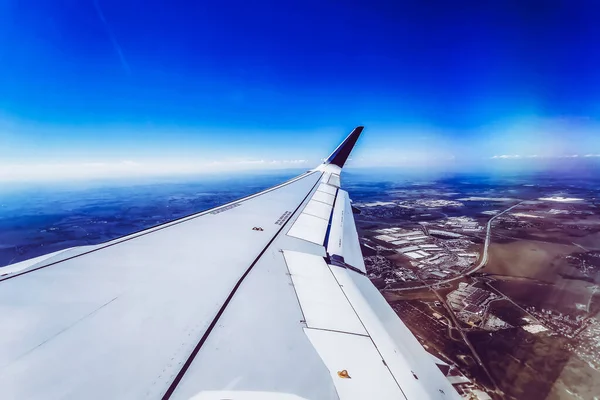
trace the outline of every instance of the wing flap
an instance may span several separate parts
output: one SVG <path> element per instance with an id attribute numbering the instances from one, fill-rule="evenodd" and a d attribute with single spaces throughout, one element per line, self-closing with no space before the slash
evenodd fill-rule
<path id="1" fill-rule="evenodd" d="M 311 199 L 303 211 L 303 213 L 324 219 L 328 221 L 332 211 L 332 207 L 328 204 L 316 201 Z"/>
<path id="2" fill-rule="evenodd" d="M 310 328 L 329 330 L 364 335 L 368 334 L 355 313 L 323 258 L 312 254 L 284 250 L 283 254 L 305 319 L 306 325 Z"/>
<path id="3" fill-rule="evenodd" d="M 335 196 L 337 191 L 337 188 L 332 186 L 325 183 L 321 183 L 318 188 L 318 191 L 321 192 L 327 193 L 333 196 Z"/>
<path id="4" fill-rule="evenodd" d="M 369 337 L 306 328 L 305 333 L 321 357 L 329 370 L 332 380 L 341 399 L 405 399 L 404 395 L 383 362 L 377 349 Z"/>
<path id="5" fill-rule="evenodd" d="M 316 244 L 322 244 L 326 234 L 328 222 L 327 220 L 303 212 L 294 223 L 288 232 L 288 236 L 294 237 L 300 239 Z"/>
<path id="6" fill-rule="evenodd" d="M 332 267 L 336 279 L 372 339 L 390 371 L 400 385 L 404 394 L 410 399 L 420 399 L 431 398 L 446 399 L 445 393 L 451 394 L 455 391 L 436 366 L 427 359 L 431 356 L 423 348 L 416 338 L 400 320 L 368 278 L 350 270 Z"/>
<path id="7" fill-rule="evenodd" d="M 313 195 L 312 200 L 321 202 L 329 205 L 332 206 L 334 202 L 335 196 L 334 194 L 330 194 L 322 191 L 318 191 Z"/>
<path id="8" fill-rule="evenodd" d="M 326 244 L 328 256 L 337 256 L 337 260 L 362 272 L 366 273 L 364 262 L 360 248 L 360 245 L 352 212 L 352 209 L 348 194 L 346 191 L 340 189 L 336 198 L 328 240 Z"/>

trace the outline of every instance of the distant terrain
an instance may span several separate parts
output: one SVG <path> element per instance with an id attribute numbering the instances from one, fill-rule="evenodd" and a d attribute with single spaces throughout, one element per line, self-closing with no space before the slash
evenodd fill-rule
<path id="1" fill-rule="evenodd" d="M 44 254 L 70 247 L 100 243 L 235 200 L 270 187 L 295 176 L 301 171 L 293 170 L 259 175 L 239 174 L 232 177 L 221 175 L 183 179 L 135 181 L 79 182 L 56 184 L 23 185 L 16 187 L 0 187 L 0 266 L 13 263 Z"/>
<path id="2" fill-rule="evenodd" d="M 343 186 L 349 191 L 358 212 L 355 216 L 368 275 L 427 350 L 439 359 L 440 366 L 457 389 L 466 396 L 517 399 L 593 399 L 600 391 L 600 180 L 592 178 L 582 179 L 567 174 L 505 175 L 500 178 L 475 174 L 426 177 L 389 172 L 345 172 Z M 249 195 L 297 175 L 298 170 L 279 173 L 139 182 L 101 182 L 0 188 L 0 266 L 70 247 L 99 243 Z"/>
<path id="3" fill-rule="evenodd" d="M 474 176 L 380 184 L 383 190 L 375 194 L 370 183 L 354 183 L 348 188 L 360 213 L 356 217 L 368 274 L 398 314 L 429 351 L 447 364 L 445 372 L 458 390 L 468 397 L 485 391 L 491 398 L 524 399 L 596 399 L 600 390 L 600 251 L 600 186 L 597 180 L 579 180 L 567 175 L 553 174 L 496 179 Z"/>

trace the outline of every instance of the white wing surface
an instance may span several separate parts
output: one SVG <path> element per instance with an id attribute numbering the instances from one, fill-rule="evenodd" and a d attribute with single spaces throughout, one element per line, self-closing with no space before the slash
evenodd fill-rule
<path id="1" fill-rule="evenodd" d="M 15 399 L 443 399 L 460 397 L 366 276 L 348 193 L 340 189 L 340 172 L 363 128 L 358 126 L 321 166 L 285 183 L 252 196 L 99 245 L 65 250 L 0 269 L 0 399 Z"/>

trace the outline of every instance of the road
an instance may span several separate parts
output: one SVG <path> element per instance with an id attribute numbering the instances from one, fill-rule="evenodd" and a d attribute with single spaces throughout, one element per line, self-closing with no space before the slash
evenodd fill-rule
<path id="1" fill-rule="evenodd" d="M 486 235 L 483 252 L 483 255 L 478 265 L 473 269 L 463 275 L 468 275 L 477 271 L 485 266 L 488 260 L 488 251 L 489 245 L 491 238 L 491 226 L 493 221 L 500 216 L 509 211 L 513 209 L 523 203 L 523 201 L 518 203 L 499 213 L 491 218 L 490 219 L 487 224 L 487 230 Z M 454 278 L 448 281 L 458 279 Z"/>
<path id="2" fill-rule="evenodd" d="M 451 307 L 442 296 L 435 288 L 437 285 L 451 282 L 460 279 L 465 276 L 473 273 L 484 267 L 487 263 L 488 259 L 488 251 L 491 238 L 491 230 L 493 221 L 502 215 L 523 203 L 523 200 L 492 217 L 487 223 L 485 240 L 481 258 L 479 263 L 472 269 L 464 273 L 459 276 L 430 284 L 422 281 L 423 286 L 409 288 L 395 289 L 389 290 L 396 292 L 423 288 L 426 287 L 433 292 L 444 307 L 450 316 L 455 328 L 459 331 L 464 343 L 468 346 L 476 362 L 486 374 L 493 386 L 492 391 L 502 396 L 505 395 L 497 384 L 489 370 L 466 335 L 455 315 Z M 452 337 L 450 333 L 451 326 L 448 324 L 449 336 Z M 502 294 L 502 297 L 507 297 Z"/>
<path id="3" fill-rule="evenodd" d="M 421 282 L 432 291 L 446 310 L 451 319 L 448 322 L 449 337 L 453 338 L 450 331 L 453 325 L 460 334 L 463 341 L 470 350 L 474 359 L 486 374 L 493 387 L 488 389 L 501 395 L 502 396 L 503 394 L 493 377 L 467 336 L 465 331 L 458 320 L 451 306 L 435 288 L 423 281 Z"/>

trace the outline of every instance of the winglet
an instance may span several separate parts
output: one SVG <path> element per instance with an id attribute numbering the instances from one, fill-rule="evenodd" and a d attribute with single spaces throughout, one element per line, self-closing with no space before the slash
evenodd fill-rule
<path id="1" fill-rule="evenodd" d="M 348 158 L 360 135 L 364 128 L 363 126 L 357 126 L 346 138 L 334 151 L 327 159 L 323 164 L 331 164 L 336 165 L 341 168 L 343 167 Z"/>

